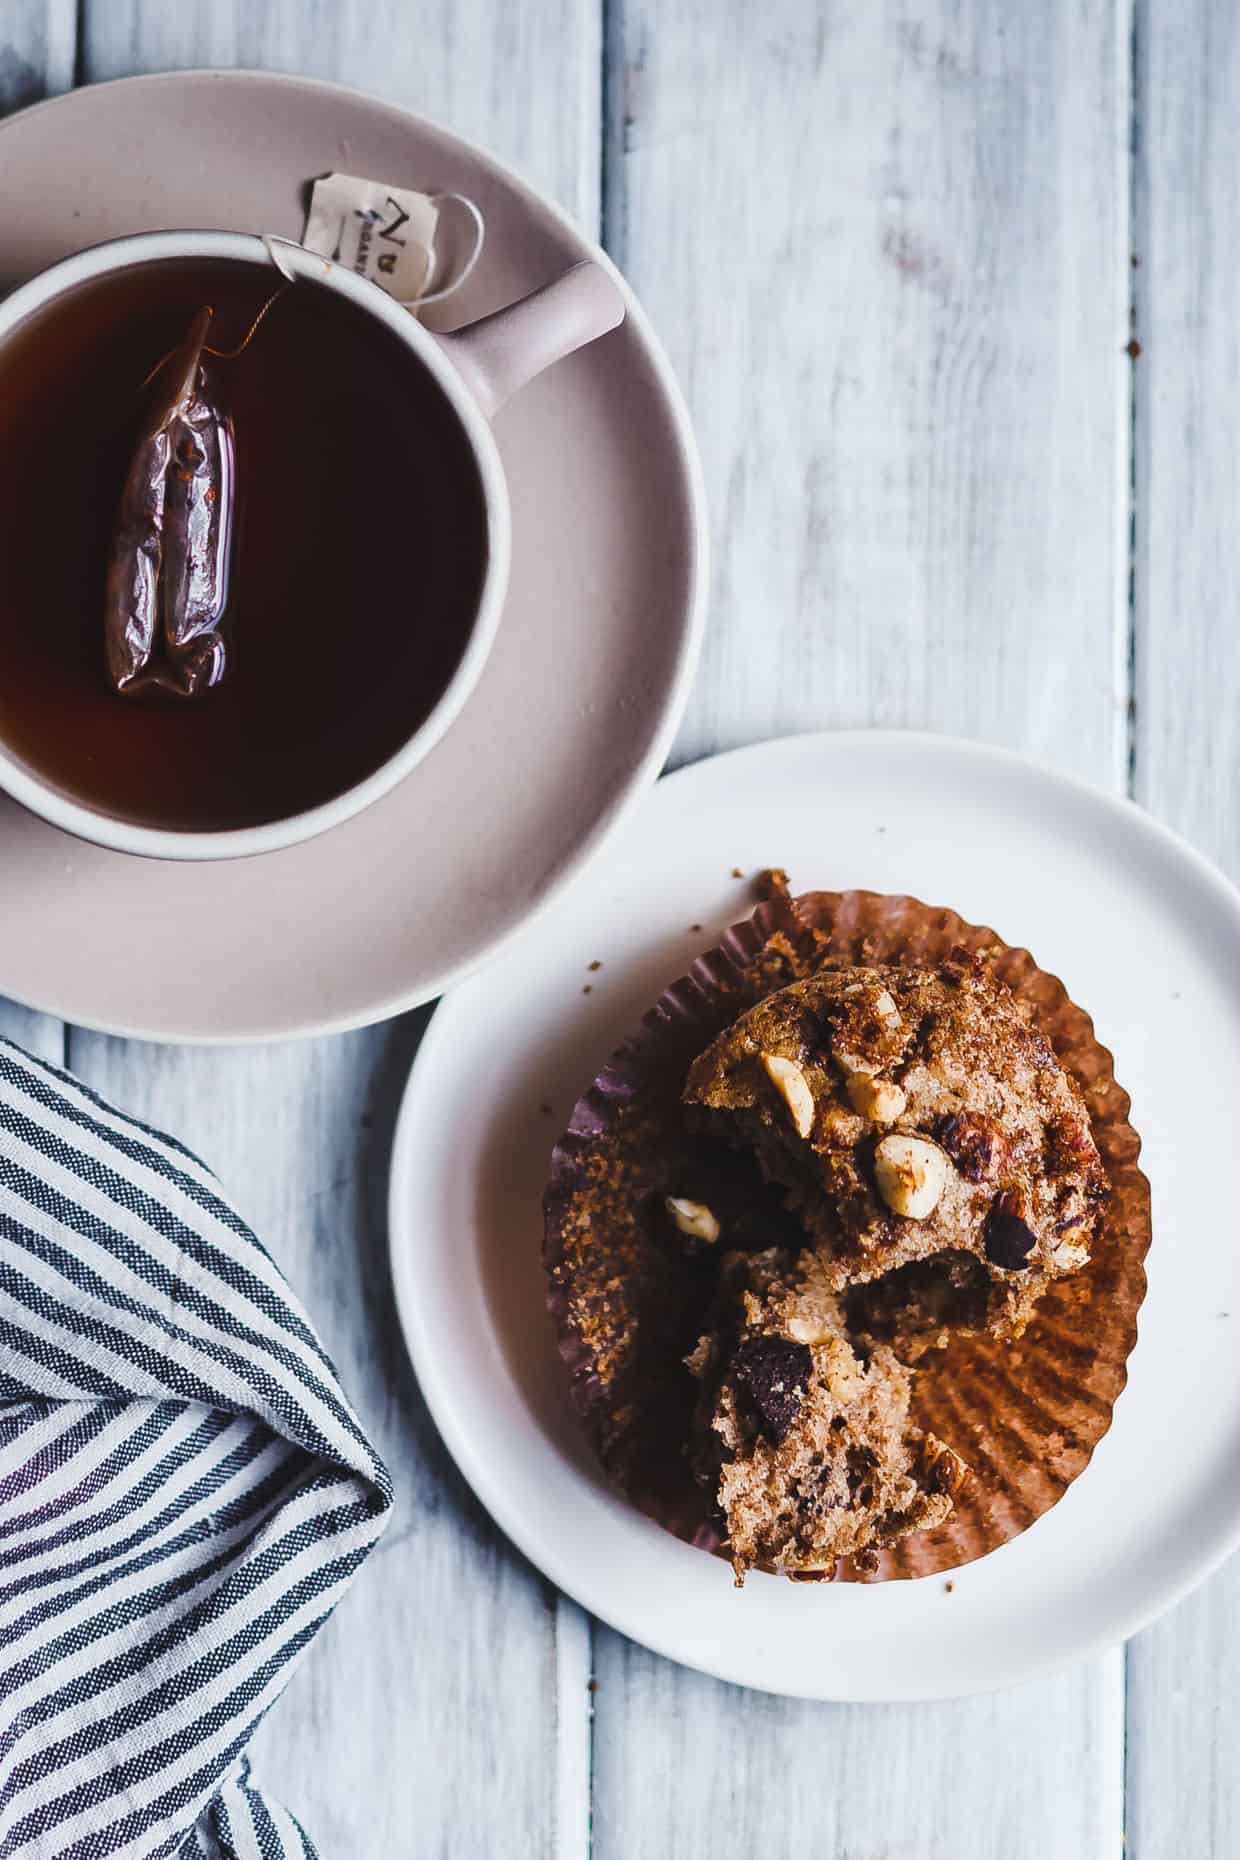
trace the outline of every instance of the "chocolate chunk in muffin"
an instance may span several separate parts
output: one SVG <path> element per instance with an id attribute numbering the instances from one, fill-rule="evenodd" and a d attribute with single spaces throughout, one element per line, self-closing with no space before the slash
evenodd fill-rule
<path id="1" fill-rule="evenodd" d="M 847 1296 L 847 1318 L 859 1337 L 896 1344 L 910 1359 L 960 1329 L 1018 1336 L 1047 1285 L 1087 1264 L 1107 1185 L 1080 1093 L 1044 1039 L 981 960 L 962 957 L 933 969 L 893 967 L 828 970 L 770 994 L 738 1018 L 692 1064 L 683 1096 L 698 1126 L 756 1156 L 766 1177 L 779 1185 L 820 1255 L 825 1285 Z"/>
<path id="2" fill-rule="evenodd" d="M 796 1422 L 812 1376 L 813 1358 L 808 1345 L 776 1336 L 758 1335 L 742 1339 L 733 1351 L 730 1365 L 733 1376 L 745 1392 L 762 1432 L 777 1445 L 782 1445 Z"/>
<path id="3" fill-rule="evenodd" d="M 949 1448 L 912 1426 L 908 1415 L 912 1372 L 884 1345 L 863 1356 L 849 1340 L 842 1309 L 815 1254 L 773 1249 L 759 1254 L 729 1255 L 722 1264 L 720 1293 L 708 1329 L 688 1361 L 701 1386 L 692 1458 L 696 1474 L 715 1497 L 737 1582 L 755 1565 L 804 1579 L 829 1577 L 841 1556 L 868 1557 L 902 1537 L 947 1519 L 965 1468 Z"/>

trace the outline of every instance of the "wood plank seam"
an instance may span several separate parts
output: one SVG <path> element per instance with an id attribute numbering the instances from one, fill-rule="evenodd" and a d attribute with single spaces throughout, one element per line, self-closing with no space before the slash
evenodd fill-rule
<path id="1" fill-rule="evenodd" d="M 590 1615 L 564 1594 L 552 1591 L 555 1620 L 557 1750 L 556 1860 L 591 1860 L 593 1745 L 593 1625 Z"/>
<path id="2" fill-rule="evenodd" d="M 880 721 L 1000 738 L 1121 793 L 1127 788 L 1131 557 L 1128 158 L 1131 0 L 1095 10 L 1052 4 L 1016 9 L 904 0 L 878 10 L 820 9 L 816 36 L 808 8 L 609 0 L 605 242 L 658 319 L 700 425 L 716 522 L 715 624 L 678 753 L 691 757 L 763 731 Z M 780 1858 L 814 1847 L 841 1856 L 1055 1852 L 1066 1860 L 1116 1860 L 1122 1844 L 1124 1680 L 1121 1649 L 1017 1692 L 941 1706 L 836 1709 L 736 1692 L 672 1667 L 599 1627 L 594 1851 L 603 1860 L 709 1844 L 732 1860 L 761 1840 Z M 655 1725 L 664 1761 L 649 1762 Z"/>
<path id="3" fill-rule="evenodd" d="M 1126 573 L 1123 577 L 1125 606 L 1123 636 L 1127 700 L 1124 723 L 1124 790 L 1130 799 L 1135 797 L 1137 781 L 1137 623 L 1138 521 L 1137 450 L 1139 333 L 1138 286 L 1140 258 L 1137 189 L 1137 161 L 1141 134 L 1140 115 L 1142 41 L 1140 0 L 1127 0 L 1127 32 L 1116 32 L 1127 65 L 1122 80 L 1126 90 L 1128 129 L 1123 151 L 1124 185 L 1120 195 L 1126 214 L 1126 255 L 1121 248 L 1121 261 L 1126 264 L 1128 309 L 1127 392 L 1127 419 L 1123 439 L 1127 456 L 1123 462 L 1121 519 L 1125 524 Z M 1120 1768 L 1118 1783 L 1121 1855 L 1128 1850 L 1128 1828 L 1130 1651 L 1126 1642 L 1119 1651 Z M 1120 0 L 1121 26 L 1125 1 Z"/>
<path id="4" fill-rule="evenodd" d="M 1119 0 L 1121 11 L 1128 5 L 1127 32 L 1116 33 L 1127 67 L 1121 80 L 1127 95 L 1128 130 L 1123 153 L 1123 185 L 1119 193 L 1127 218 L 1126 256 L 1128 312 L 1128 344 L 1125 376 L 1127 419 L 1120 443 L 1123 449 L 1119 511 L 1125 529 L 1123 593 L 1125 604 L 1122 635 L 1117 626 L 1117 644 L 1122 640 L 1124 651 L 1123 677 L 1126 685 L 1124 788 L 1130 798 L 1135 797 L 1137 776 L 1137 437 L 1138 404 L 1137 369 L 1140 356 L 1138 290 L 1140 256 L 1138 248 L 1137 163 L 1140 136 L 1139 105 L 1141 70 L 1141 39 L 1138 0 Z"/>

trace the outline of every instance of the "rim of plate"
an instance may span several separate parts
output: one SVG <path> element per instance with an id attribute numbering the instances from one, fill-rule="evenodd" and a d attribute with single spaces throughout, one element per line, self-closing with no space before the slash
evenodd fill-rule
<path id="1" fill-rule="evenodd" d="M 612 1628 L 663 1657 L 720 1680 L 759 1691 L 774 1690 L 719 1663 L 696 1657 L 688 1662 L 660 1631 L 651 1632 L 636 1609 L 587 1597 L 555 1543 L 545 1544 L 493 1489 L 485 1456 L 476 1453 L 467 1432 L 457 1427 L 418 1313 L 415 1226 L 410 1185 L 415 1126 L 421 1114 L 421 1083 L 432 1069 L 421 1061 L 450 1035 L 450 1013 L 437 1008 L 422 1038 L 403 1092 L 393 1138 L 388 1197 L 389 1254 L 398 1315 L 418 1384 L 434 1422 L 457 1467 L 490 1516 L 518 1550 L 572 1600 Z M 1112 794 L 1025 753 L 980 741 L 925 731 L 884 728 L 799 732 L 750 744 L 687 765 L 662 779 L 687 785 L 700 772 L 721 763 L 734 766 L 750 758 L 822 744 L 913 747 L 1021 769 L 1143 831 L 1184 862 L 1209 886 L 1240 928 L 1240 888 L 1198 850 L 1128 797 Z M 1071 1650 L 1025 1660 L 1017 1671 L 991 1684 L 943 1691 L 907 1690 L 859 1701 L 853 1695 L 808 1688 L 775 1693 L 828 1702 L 922 1702 L 982 1695 L 1067 1669 L 1132 1637 L 1205 1582 L 1240 1545 L 1240 1491 L 1237 1487 L 1227 1524 L 1183 1573 L 1080 1640 Z"/>
<path id="2" fill-rule="evenodd" d="M 689 591 L 685 607 L 685 625 L 675 671 L 663 699 L 663 716 L 647 750 L 620 791 L 592 823 L 535 904 L 478 953 L 440 972 L 433 983 L 391 996 L 366 1011 L 319 1019 L 296 1027 L 208 1034 L 97 1019 L 8 992 L 7 999 L 85 1030 L 163 1044 L 226 1046 L 317 1037 L 379 1024 L 439 998 L 496 959 L 587 872 L 637 800 L 649 789 L 665 762 L 686 706 L 703 639 L 710 568 L 709 520 L 702 463 L 684 395 L 661 342 L 630 284 L 602 247 L 577 225 L 568 212 L 509 164 L 424 115 L 347 84 L 285 72 L 197 67 L 116 78 L 41 100 L 0 120 L 0 148 L 6 131 L 36 114 L 73 109 L 79 98 L 117 90 L 194 83 L 251 83 L 348 96 L 405 119 L 452 151 L 461 150 L 511 188 L 525 204 L 545 214 L 613 279 L 625 302 L 625 317 L 646 353 L 666 405 L 685 481 L 690 518 L 685 536 Z"/>

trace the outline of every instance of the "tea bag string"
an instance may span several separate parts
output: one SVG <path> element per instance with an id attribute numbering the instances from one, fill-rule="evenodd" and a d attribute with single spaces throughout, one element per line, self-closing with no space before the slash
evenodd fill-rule
<path id="1" fill-rule="evenodd" d="M 404 306 L 415 313 L 423 307 L 444 300 L 462 288 L 472 274 L 481 257 L 486 233 L 485 221 L 481 210 L 471 198 L 461 193 L 449 191 L 429 196 L 437 207 L 446 202 L 456 203 L 465 211 L 472 223 L 474 236 L 472 246 L 468 256 L 454 275 L 433 291 L 423 288 L 412 300 L 403 300 Z M 428 256 L 427 275 L 424 280 L 424 286 L 430 283 L 435 265 L 434 256 Z"/>
<path id="2" fill-rule="evenodd" d="M 485 221 L 481 208 L 468 196 L 452 190 L 429 196 L 436 206 L 451 202 L 459 206 L 472 222 L 473 240 L 469 254 L 451 277 L 433 291 L 425 288 L 431 282 L 436 265 L 433 253 L 428 254 L 427 269 L 422 288 L 414 298 L 397 300 L 415 316 L 424 307 L 443 301 L 462 288 L 473 273 L 481 257 L 486 235 Z M 279 248 L 297 243 L 273 234 L 262 234 L 262 239 L 269 261 L 286 281 L 275 289 L 261 306 L 239 344 L 233 349 L 219 349 L 207 343 L 203 343 L 203 353 L 218 359 L 235 359 L 245 352 L 264 320 L 275 304 L 297 281 L 297 275 Z M 144 390 L 176 351 L 171 348 L 152 368 L 141 385 Z M 208 306 L 214 318 L 214 306 Z"/>
<path id="3" fill-rule="evenodd" d="M 260 308 L 241 341 L 236 347 L 230 350 L 217 349 L 204 342 L 203 352 L 219 359 L 234 359 L 241 355 L 249 345 L 263 321 L 274 305 L 292 286 L 291 280 L 275 289 Z"/>
<path id="4" fill-rule="evenodd" d="M 275 289 L 260 308 L 239 344 L 230 350 L 216 348 L 204 342 L 202 352 L 218 359 L 236 359 L 246 350 L 267 315 L 274 305 L 291 287 L 292 279 Z M 173 348 L 166 352 L 144 378 L 139 391 L 146 388 L 149 384 L 177 351 Z M 215 314 L 214 306 L 206 305 L 212 319 Z"/>

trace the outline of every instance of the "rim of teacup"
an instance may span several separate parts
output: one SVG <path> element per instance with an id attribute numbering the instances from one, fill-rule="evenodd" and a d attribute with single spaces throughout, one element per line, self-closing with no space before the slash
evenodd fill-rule
<path id="1" fill-rule="evenodd" d="M 477 683 L 495 639 L 507 587 L 511 549 L 510 507 L 504 471 L 490 427 L 470 392 L 434 336 L 406 309 L 376 284 L 282 237 L 278 242 L 280 266 L 344 295 L 387 326 L 429 372 L 462 426 L 478 471 L 485 523 L 485 559 L 481 589 L 468 641 L 448 684 L 426 718 L 379 768 L 326 803 L 251 827 L 204 831 L 146 826 L 101 812 L 48 784 L 0 743 L 0 788 L 34 813 L 72 835 L 114 850 L 147 857 L 188 861 L 248 857 L 297 845 L 348 820 L 390 791 L 428 755 L 457 718 Z M 0 301 L 0 346 L 24 322 L 71 287 L 130 265 L 189 256 L 265 264 L 275 263 L 261 234 L 188 229 L 132 234 L 96 244 L 57 262 Z"/>

